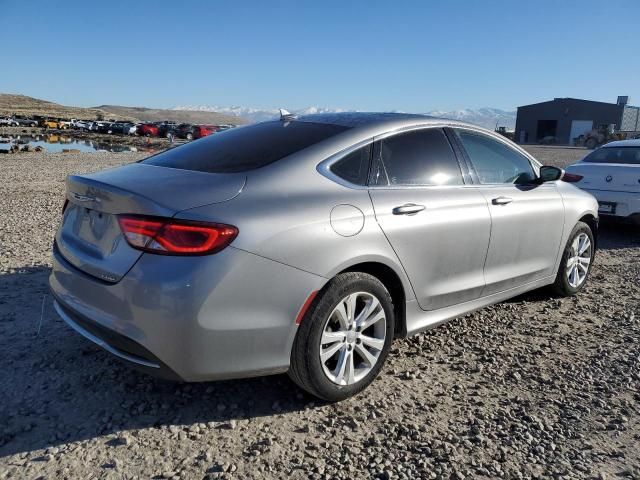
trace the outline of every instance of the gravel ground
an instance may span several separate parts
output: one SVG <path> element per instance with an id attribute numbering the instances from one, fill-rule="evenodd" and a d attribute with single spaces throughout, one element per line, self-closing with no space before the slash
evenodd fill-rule
<path id="1" fill-rule="evenodd" d="M 640 478 L 640 231 L 615 225 L 603 225 L 600 250 L 587 289 L 575 298 L 557 299 L 539 290 L 466 316 L 425 334 L 396 342 L 382 375 L 364 394 L 339 404 L 322 404 L 300 392 L 285 376 L 201 384 L 172 384 L 137 373 L 71 331 L 53 312 L 47 286 L 51 242 L 61 210 L 65 175 L 138 160 L 142 154 L 114 154 L 24 154 L 0 157 L 0 349 L 3 366 L 0 376 L 0 478 L 199 478 L 318 478 L 414 478 L 453 479 L 476 478 Z M 585 154 L 584 150 L 530 147 L 543 162 L 563 166 Z"/>

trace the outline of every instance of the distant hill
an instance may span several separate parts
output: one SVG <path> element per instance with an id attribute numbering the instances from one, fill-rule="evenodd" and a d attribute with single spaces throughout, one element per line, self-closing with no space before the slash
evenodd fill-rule
<path id="1" fill-rule="evenodd" d="M 7 116 L 15 115 L 28 117 L 36 115 L 66 118 L 96 119 L 100 115 L 108 117 L 108 113 L 96 108 L 71 107 L 23 95 L 5 94 L 0 93 L 0 116 Z"/>
<path id="2" fill-rule="evenodd" d="M 0 93 L 0 116 L 10 116 L 15 115 L 29 117 L 36 115 L 60 118 L 95 119 L 101 117 L 105 119 L 140 121 L 154 121 L 169 120 L 177 122 L 194 123 L 229 124 L 245 124 L 247 120 L 228 113 L 179 111 L 138 107 L 128 107 L 112 105 L 106 105 L 90 108 L 65 106 L 52 102 L 22 95 Z"/>
<path id="3" fill-rule="evenodd" d="M 238 125 L 248 123 L 247 120 L 231 114 L 215 112 L 216 111 L 200 111 L 157 109 L 142 107 L 129 107 L 113 105 L 102 105 L 94 108 L 116 115 L 130 117 L 142 121 L 156 121 L 169 120 L 182 123 L 207 124 L 233 124 Z"/>
<path id="4" fill-rule="evenodd" d="M 515 129 L 516 112 L 503 110 L 495 108 L 482 108 L 478 109 L 468 109 L 449 111 L 436 110 L 424 112 L 419 112 L 426 115 L 463 121 L 494 130 L 496 126 L 504 126 L 511 130 Z M 173 109 L 180 111 L 184 110 L 193 111 L 211 111 L 236 115 L 252 122 L 259 122 L 279 117 L 279 109 L 263 109 L 240 106 L 225 107 L 202 105 L 190 105 L 188 106 L 178 106 Z M 293 114 L 302 115 L 320 113 L 332 113 L 349 111 L 344 109 L 334 109 L 311 106 L 303 109 L 291 110 Z"/>

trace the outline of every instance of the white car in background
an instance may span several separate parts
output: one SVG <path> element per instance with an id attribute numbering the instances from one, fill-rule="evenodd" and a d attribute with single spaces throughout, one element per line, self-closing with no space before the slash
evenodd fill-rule
<path id="1" fill-rule="evenodd" d="M 0 117 L 0 126 L 15 126 L 15 127 L 19 126 L 19 123 L 13 119 L 8 117 Z"/>
<path id="2" fill-rule="evenodd" d="M 613 216 L 628 219 L 640 224 L 640 140 L 631 140 L 615 141 L 604 145 L 590 153 L 580 161 L 568 167 L 565 172 L 584 177 L 574 184 L 595 196 L 599 204 L 599 214 L 606 216 Z"/>

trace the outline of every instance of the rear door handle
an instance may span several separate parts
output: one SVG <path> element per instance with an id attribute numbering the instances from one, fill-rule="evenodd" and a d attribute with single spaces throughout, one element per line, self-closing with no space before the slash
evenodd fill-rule
<path id="1" fill-rule="evenodd" d="M 501 196 L 496 198 L 492 199 L 492 204 L 495 205 L 505 205 L 510 203 L 514 200 L 512 198 L 503 196 Z"/>
<path id="2" fill-rule="evenodd" d="M 426 208 L 424 205 L 421 205 L 409 203 L 404 205 L 393 208 L 392 213 L 395 215 L 414 215 Z"/>

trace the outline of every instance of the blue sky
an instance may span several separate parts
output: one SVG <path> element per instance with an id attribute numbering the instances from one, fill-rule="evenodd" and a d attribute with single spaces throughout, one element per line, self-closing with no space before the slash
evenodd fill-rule
<path id="1" fill-rule="evenodd" d="M 0 0 L 0 43 L 1 49 L 0 92 L 20 93 L 69 105 L 89 106 L 112 104 L 170 107 L 181 104 L 238 105 L 263 108 L 315 106 L 364 110 L 399 110 L 419 112 L 428 110 L 489 107 L 508 108 L 564 95 L 612 102 L 621 94 L 631 95 L 633 103 L 640 104 L 640 64 L 633 52 L 639 38 L 640 1 L 635 0 L 603 1 L 387 1 L 257 1 L 253 2 L 191 1 L 36 1 Z"/>

